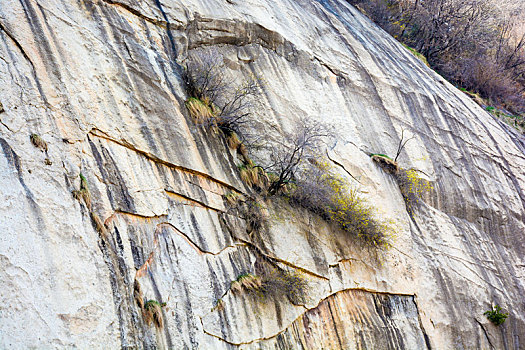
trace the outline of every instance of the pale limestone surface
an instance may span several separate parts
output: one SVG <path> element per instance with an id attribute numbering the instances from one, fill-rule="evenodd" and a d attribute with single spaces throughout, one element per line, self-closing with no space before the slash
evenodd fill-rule
<path id="1" fill-rule="evenodd" d="M 5 111 L 0 113 L 0 283 L 0 348 L 47 348 L 113 349 L 118 348 L 228 349 L 232 348 L 399 349 L 519 349 L 525 347 L 525 204 L 524 141 L 411 55 L 408 51 L 344 1 L 312 0 L 230 0 L 12 1 L 0 0 L 0 100 Z M 235 158 L 220 135 L 196 128 L 183 105 L 185 99 L 180 66 L 191 49 L 215 46 L 224 56 L 229 72 L 240 80 L 253 73 L 265 81 L 255 116 L 283 131 L 290 130 L 298 118 L 305 115 L 332 124 L 339 132 L 327 155 L 359 180 L 359 188 L 385 219 L 395 220 L 397 239 L 381 263 L 335 228 L 278 200 L 267 203 L 268 221 L 261 232 L 248 234 L 244 222 L 223 199 L 224 194 L 248 192 L 239 177 Z M 229 293 L 230 282 L 243 272 L 252 271 L 266 257 L 287 269 L 300 270 L 308 280 L 311 292 L 305 305 L 294 305 L 287 299 L 264 304 L 256 298 Z M 402 130 L 414 136 L 400 157 L 401 166 L 420 169 L 435 187 L 410 218 L 396 181 L 370 160 L 368 153 L 395 153 Z M 145 298 L 165 301 L 163 331 L 145 324 L 133 297 L 133 280 L 139 281 Z M 92 211 L 106 223 L 106 235 L 98 235 L 87 208 L 70 194 L 80 186 L 79 173 L 86 176 L 92 196 Z M 497 329 L 482 315 L 495 301 L 511 313 L 506 323 Z M 33 132 L 48 142 L 47 154 L 34 147 L 29 140 Z M 225 302 L 222 310 L 212 309 L 220 297 Z"/>

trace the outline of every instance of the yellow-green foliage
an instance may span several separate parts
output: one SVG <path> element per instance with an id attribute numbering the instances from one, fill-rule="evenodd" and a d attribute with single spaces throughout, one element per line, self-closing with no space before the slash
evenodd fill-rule
<path id="1" fill-rule="evenodd" d="M 296 187 L 291 191 L 290 198 L 293 202 L 305 208 L 327 220 L 338 224 L 341 229 L 355 237 L 368 246 L 385 249 L 389 248 L 395 232 L 391 222 L 378 219 L 374 208 L 360 195 L 358 190 L 343 177 L 335 173 L 329 164 L 325 162 L 317 162 L 313 168 L 303 176 L 301 180 L 297 182 Z"/>
<path id="2" fill-rule="evenodd" d="M 191 116 L 194 118 L 197 124 L 203 124 L 212 122 L 217 115 L 217 111 L 215 107 L 207 100 L 201 100 L 197 98 L 192 97 L 187 100 L 185 104 L 189 111 Z"/>
<path id="3" fill-rule="evenodd" d="M 421 178 L 416 170 L 412 169 L 407 170 L 401 169 L 397 177 L 398 183 L 400 187 L 401 192 L 404 198 L 407 205 L 407 209 L 411 212 L 415 204 L 429 191 L 433 189 L 430 183 L 426 180 Z"/>
<path id="4" fill-rule="evenodd" d="M 410 51 L 414 56 L 420 60 L 428 67 L 430 67 L 428 61 L 424 55 L 420 53 L 416 50 L 403 43 L 401 44 Z"/>
<path id="5" fill-rule="evenodd" d="M 344 179 L 336 175 L 331 174 L 325 178 L 333 192 L 328 212 L 332 221 L 336 222 L 345 231 L 355 234 L 361 239 L 375 247 L 382 248 L 388 248 L 390 244 L 390 239 L 394 231 L 389 222 L 380 221 L 376 219 L 374 214 L 375 210 L 365 199 L 361 197 L 357 189 L 351 185 Z"/>

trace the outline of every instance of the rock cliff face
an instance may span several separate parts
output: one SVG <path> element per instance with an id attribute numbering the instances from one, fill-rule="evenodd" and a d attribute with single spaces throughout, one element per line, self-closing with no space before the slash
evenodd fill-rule
<path id="1" fill-rule="evenodd" d="M 0 347 L 6 349 L 47 348 L 302 349 L 523 349 L 525 345 L 525 145 L 522 140 L 422 63 L 343 0 L 21 0 L 0 2 L 0 233 Z M 245 222 L 230 209 L 224 195 L 249 191 L 240 179 L 232 153 L 221 136 L 195 126 L 184 105 L 186 97 L 179 65 L 192 49 L 214 46 L 224 57 L 229 73 L 241 79 L 253 73 L 264 80 L 264 91 L 258 102 L 257 117 L 285 132 L 303 115 L 330 123 L 339 129 L 338 141 L 327 151 L 334 164 L 359 179 L 359 188 L 385 219 L 394 220 L 398 235 L 392 247 L 379 263 L 370 253 L 331 226 L 278 200 L 268 202 L 268 220 L 260 232 L 248 234 Z M 285 299 L 263 303 L 256 297 L 229 292 L 230 283 L 265 260 L 305 275 L 309 285 L 307 301 L 298 306 Z M 396 181 L 370 160 L 369 153 L 395 153 L 402 131 L 415 135 L 399 158 L 402 165 L 422 170 L 434 188 L 410 217 Z M 137 303 L 137 296 L 166 303 L 161 309 L 164 328 L 147 325 Z M 483 315 L 493 301 L 511 313 L 504 325 L 495 328 Z M 81 173 L 86 177 L 92 205 L 74 199 L 72 191 L 79 190 Z M 38 134 L 48 147 L 35 147 L 29 137 Z"/>

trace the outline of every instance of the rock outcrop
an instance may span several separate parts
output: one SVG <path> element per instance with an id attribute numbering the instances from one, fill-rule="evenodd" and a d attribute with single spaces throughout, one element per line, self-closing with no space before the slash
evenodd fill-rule
<path id="1" fill-rule="evenodd" d="M 43 348 L 310 349 L 518 349 L 525 347 L 525 144 L 522 138 L 492 117 L 343 0 L 148 0 L 0 1 L 0 258 L 1 264 L 0 347 L 7 349 Z M 326 122 L 338 128 L 338 138 L 327 152 L 334 165 L 355 177 L 362 192 L 384 218 L 395 222 L 397 238 L 380 263 L 370 252 L 328 224 L 279 200 L 268 201 L 268 218 L 263 229 L 252 233 L 223 196 L 249 192 L 239 177 L 235 158 L 220 135 L 198 128 L 187 113 L 181 64 L 192 49 L 215 47 L 224 57 L 229 73 L 239 79 L 255 74 L 265 82 L 255 116 L 285 133 L 302 115 Z M 268 261 L 306 276 L 310 289 L 305 303 L 294 303 L 286 299 L 263 302 L 255 296 L 230 293 L 230 282 Z M 402 131 L 414 136 L 399 158 L 402 166 L 419 169 L 434 187 L 410 216 L 396 181 L 370 160 L 369 153 L 395 153 Z M 139 300 L 166 302 L 161 309 L 163 328 L 146 322 Z M 500 305 L 511 314 L 503 326 L 495 327 L 483 315 L 493 302 Z M 86 180 L 91 200 L 76 200 L 71 193 L 81 190 L 80 173 Z M 34 133 L 48 146 L 37 148 L 30 140 Z"/>

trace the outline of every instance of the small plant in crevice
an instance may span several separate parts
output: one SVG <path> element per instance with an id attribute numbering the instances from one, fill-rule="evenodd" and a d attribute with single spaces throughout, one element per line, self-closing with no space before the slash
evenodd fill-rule
<path id="1" fill-rule="evenodd" d="M 79 174 L 80 180 L 80 188 L 79 190 L 75 190 L 72 192 L 75 199 L 81 201 L 83 200 L 85 204 L 88 209 L 91 209 L 91 196 L 88 185 L 87 180 L 84 175 L 81 173 Z"/>
<path id="2" fill-rule="evenodd" d="M 386 172 L 390 174 L 394 174 L 394 175 L 398 173 L 400 168 L 399 167 L 398 163 L 388 156 L 383 154 L 372 154 L 371 157 L 372 160 L 380 165 L 381 168 Z"/>
<path id="3" fill-rule="evenodd" d="M 223 197 L 229 205 L 234 206 L 236 206 L 241 199 L 243 197 L 239 193 L 231 191 L 223 196 Z"/>
<path id="4" fill-rule="evenodd" d="M 398 158 L 408 142 L 414 138 L 414 136 L 405 139 L 405 130 L 402 128 L 401 136 L 396 153 L 396 157 L 393 159 L 386 155 L 377 153 L 370 155 L 371 159 L 381 167 L 386 172 L 394 176 L 397 182 L 406 204 L 409 214 L 412 214 L 415 207 L 424 194 L 433 189 L 430 182 L 420 177 L 419 172 L 415 169 L 405 169 L 400 166 L 397 161 Z"/>
<path id="5" fill-rule="evenodd" d="M 185 103 L 191 116 L 192 116 L 197 124 L 211 123 L 217 115 L 217 111 L 216 107 L 207 100 L 202 100 L 197 98 L 191 97 Z"/>
<path id="6" fill-rule="evenodd" d="M 221 298 L 215 302 L 215 303 L 212 309 L 211 308 L 211 312 L 216 311 L 223 311 L 225 307 L 225 303 L 223 299 Z"/>
<path id="7" fill-rule="evenodd" d="M 94 212 L 92 208 L 92 197 L 88 185 L 87 180 L 81 172 L 79 176 L 80 178 L 80 189 L 72 191 L 72 196 L 80 202 L 84 202 L 84 203 L 88 210 L 93 224 L 97 232 L 102 236 L 106 236 L 107 230 L 104 223 L 97 213 Z"/>
<path id="8" fill-rule="evenodd" d="M 242 142 L 236 132 L 231 131 L 226 133 L 226 140 L 229 147 L 234 150 L 239 150 L 242 144 Z"/>
<path id="9" fill-rule="evenodd" d="M 255 232 L 261 229 L 266 219 L 264 212 L 264 204 L 253 197 L 243 203 L 244 205 L 242 209 L 242 216 L 246 222 L 246 231 L 249 233 Z"/>
<path id="10" fill-rule="evenodd" d="M 507 318 L 510 315 L 507 313 L 502 313 L 502 308 L 498 305 L 494 305 L 491 310 L 484 312 L 484 314 L 494 325 L 498 326 L 504 323 Z"/>
<path id="11" fill-rule="evenodd" d="M 134 282 L 134 292 L 133 290 L 134 299 L 137 305 L 142 312 L 144 309 L 144 299 L 142 289 L 137 279 L 135 279 Z"/>
<path id="12" fill-rule="evenodd" d="M 30 136 L 31 143 L 36 147 L 47 153 L 48 149 L 48 145 L 47 145 L 46 141 L 43 140 L 41 136 L 38 135 L 33 133 Z"/>
<path id="13" fill-rule="evenodd" d="M 297 305 L 306 303 L 306 296 L 308 292 L 308 284 L 305 278 L 299 273 L 295 271 L 286 271 L 276 267 L 264 274 L 261 290 L 264 297 L 269 298 L 267 297 L 280 298 L 287 297 L 291 303 Z"/>
<path id="14" fill-rule="evenodd" d="M 155 300 L 149 300 L 144 303 L 143 314 L 145 322 L 149 325 L 152 323 L 158 328 L 163 328 L 164 323 L 162 313 L 162 308 L 166 306 L 166 303 L 162 302 L 159 302 Z"/>

